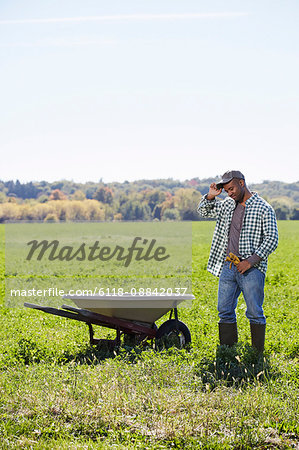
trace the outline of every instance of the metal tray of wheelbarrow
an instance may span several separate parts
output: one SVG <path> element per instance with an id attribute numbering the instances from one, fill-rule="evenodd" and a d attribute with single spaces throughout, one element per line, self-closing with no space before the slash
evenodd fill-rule
<path id="1" fill-rule="evenodd" d="M 76 305 L 79 308 L 91 311 L 105 316 L 137 322 L 152 324 L 172 309 L 177 308 L 182 302 L 191 301 L 195 298 L 192 294 L 180 295 L 139 295 L 126 294 L 122 295 L 111 295 L 93 296 L 67 295 L 62 298 L 72 300 Z"/>

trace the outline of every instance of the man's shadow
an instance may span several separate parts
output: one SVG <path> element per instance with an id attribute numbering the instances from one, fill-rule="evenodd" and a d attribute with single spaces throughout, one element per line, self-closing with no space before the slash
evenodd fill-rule
<path id="1" fill-rule="evenodd" d="M 215 358 L 202 358 L 196 365 L 195 374 L 201 378 L 203 389 L 211 390 L 220 385 L 236 387 L 244 386 L 256 382 L 265 382 L 277 378 L 280 374 L 277 368 L 272 367 L 268 356 L 260 354 L 248 344 L 239 343 L 231 347 L 224 345 L 217 347 Z M 47 350 L 31 339 L 23 338 L 17 342 L 12 352 L 13 360 L 28 365 L 44 362 L 50 359 L 58 364 L 67 364 L 71 362 L 80 365 L 97 365 L 107 359 L 112 359 L 119 357 L 130 363 L 134 363 L 139 359 L 142 352 L 147 349 L 153 349 L 153 345 L 149 342 L 144 346 L 136 346 L 131 342 L 124 342 L 119 348 L 111 346 L 111 340 L 103 340 L 100 345 L 83 344 L 75 349 L 68 349 L 57 355 L 51 354 Z"/>
<path id="2" fill-rule="evenodd" d="M 207 385 L 208 389 L 212 389 L 221 384 L 238 387 L 257 382 L 265 382 L 275 378 L 279 377 L 279 371 L 275 368 L 271 366 L 270 358 L 262 353 L 258 353 L 256 349 L 247 344 L 238 343 L 231 347 L 224 345 L 218 345 L 215 359 L 211 359 L 203 358 L 200 363 L 198 374 L 202 377 L 203 386 Z"/>

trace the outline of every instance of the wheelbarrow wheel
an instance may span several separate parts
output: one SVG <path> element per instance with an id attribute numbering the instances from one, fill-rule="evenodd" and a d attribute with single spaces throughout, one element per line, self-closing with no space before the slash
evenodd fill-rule
<path id="1" fill-rule="evenodd" d="M 178 348 L 183 348 L 188 346 L 191 342 L 191 335 L 189 330 L 187 326 L 182 322 L 174 319 L 170 319 L 162 324 L 158 329 L 156 334 L 155 345 L 156 349 L 159 350 L 166 349 L 174 346 Z"/>

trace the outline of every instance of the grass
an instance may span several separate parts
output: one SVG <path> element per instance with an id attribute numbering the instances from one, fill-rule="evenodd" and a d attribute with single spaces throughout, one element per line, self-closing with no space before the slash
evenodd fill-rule
<path id="1" fill-rule="evenodd" d="M 205 271 L 214 224 L 210 222 L 193 223 L 193 292 L 196 297 L 191 309 L 181 309 L 180 317 L 189 327 L 192 337 L 191 350 L 172 349 L 156 352 L 150 348 L 143 350 L 124 346 L 118 354 L 88 346 L 88 328 L 83 324 L 31 310 L 0 308 L 0 426 L 1 448 L 68 449 L 136 449 L 201 448 L 206 449 L 299 448 L 299 372 L 298 355 L 299 343 L 298 293 L 297 262 L 298 222 L 279 222 L 280 243 L 276 252 L 270 258 L 266 282 L 265 313 L 267 317 L 266 349 L 264 358 L 258 357 L 249 344 L 249 325 L 245 315 L 244 299 L 240 298 L 237 314 L 241 342 L 234 348 L 218 347 L 216 303 L 218 280 Z M 4 295 L 4 277 L 3 226 L 2 232 L 1 273 L 1 291 Z M 101 328 L 97 330 L 97 337 L 112 337 L 115 333 Z"/>

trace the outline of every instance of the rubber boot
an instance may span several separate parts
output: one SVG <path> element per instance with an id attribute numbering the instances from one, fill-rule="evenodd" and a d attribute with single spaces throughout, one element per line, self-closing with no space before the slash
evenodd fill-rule
<path id="1" fill-rule="evenodd" d="M 236 343 L 237 343 L 238 339 L 237 324 L 236 322 L 232 323 L 219 323 L 219 335 L 220 345 L 226 345 L 231 346 Z"/>
<path id="2" fill-rule="evenodd" d="M 251 337 L 252 347 L 256 348 L 259 353 L 262 353 L 264 350 L 265 337 L 265 333 L 266 325 L 264 324 L 258 324 L 250 323 Z"/>

